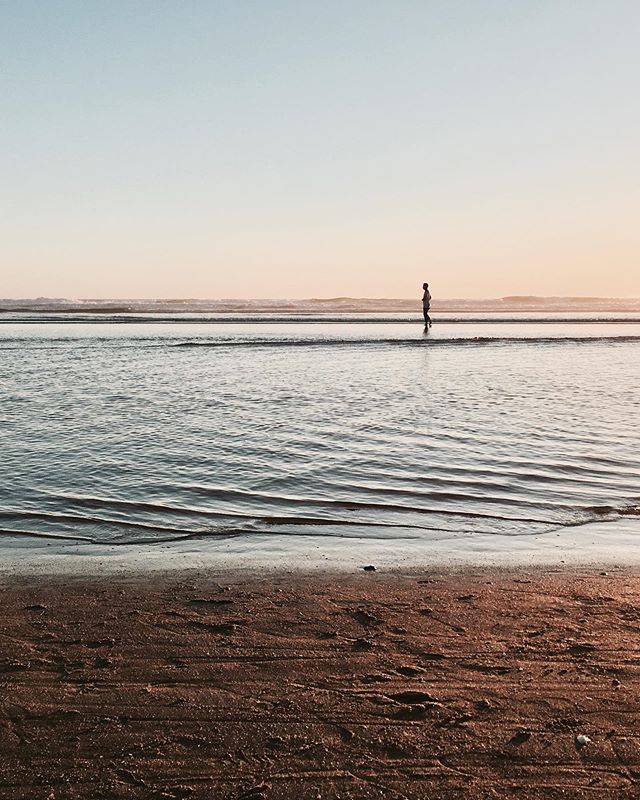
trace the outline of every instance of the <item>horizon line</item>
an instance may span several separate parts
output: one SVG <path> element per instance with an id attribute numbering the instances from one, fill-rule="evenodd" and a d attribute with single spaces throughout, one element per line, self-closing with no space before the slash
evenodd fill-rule
<path id="1" fill-rule="evenodd" d="M 98 303 L 116 301 L 141 302 L 145 301 L 164 302 L 205 302 L 258 301 L 267 302 L 290 301 L 332 302 L 347 300 L 354 301 L 390 301 L 395 302 L 414 301 L 416 296 L 397 297 L 383 296 L 368 296 L 334 295 L 324 297 L 316 296 L 293 297 L 289 296 L 258 297 L 252 296 L 214 296 L 200 297 L 186 296 L 182 297 L 170 296 L 140 296 L 134 297 L 126 296 L 80 297 L 39 295 L 34 297 L 23 296 L 1 297 L 0 302 L 94 302 Z M 596 301 L 627 301 L 640 300 L 640 295 L 571 295 L 567 294 L 547 295 L 515 294 L 511 295 L 474 297 L 457 296 L 433 298 L 443 302 L 462 301 L 469 302 L 508 301 L 563 300 Z"/>

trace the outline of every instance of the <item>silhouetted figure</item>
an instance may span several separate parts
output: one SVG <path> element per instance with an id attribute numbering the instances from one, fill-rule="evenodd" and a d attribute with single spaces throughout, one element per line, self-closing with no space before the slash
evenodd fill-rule
<path id="1" fill-rule="evenodd" d="M 425 325 L 425 329 L 431 327 L 432 323 L 429 314 L 431 299 L 431 295 L 428 287 L 428 283 L 423 283 L 423 289 L 424 291 L 422 300 Z"/>

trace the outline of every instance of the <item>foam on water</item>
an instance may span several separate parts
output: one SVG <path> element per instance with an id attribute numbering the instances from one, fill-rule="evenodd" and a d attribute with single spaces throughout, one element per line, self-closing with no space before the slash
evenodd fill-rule
<path id="1" fill-rule="evenodd" d="M 44 314 L 49 311 L 58 314 L 82 313 L 86 315 L 123 314 L 170 315 L 174 318 L 184 314 L 228 314 L 245 315 L 292 314 L 299 315 L 413 312 L 420 310 L 419 290 L 415 299 L 399 298 L 359 298 L 345 297 L 298 299 L 72 299 L 65 298 L 0 299 L 0 314 Z M 553 313 L 564 312 L 591 314 L 604 312 L 623 313 L 640 312 L 640 298 L 560 297 L 510 296 L 496 299 L 444 299 L 436 297 L 433 302 L 434 312 L 480 312 Z"/>

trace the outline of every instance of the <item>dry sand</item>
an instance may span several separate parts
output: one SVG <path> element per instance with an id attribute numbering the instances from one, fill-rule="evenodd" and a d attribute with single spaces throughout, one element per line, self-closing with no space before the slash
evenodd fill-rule
<path id="1" fill-rule="evenodd" d="M 143 579 L 5 581 L 0 588 L 2 615 L 0 622 L 0 797 L 13 799 L 138 798 L 276 799 L 339 798 L 640 798 L 640 580 L 635 574 L 592 572 L 424 574 L 405 578 L 366 572 L 349 579 L 342 576 L 253 578 L 209 576 Z M 575 736 L 592 739 L 582 749 Z"/>

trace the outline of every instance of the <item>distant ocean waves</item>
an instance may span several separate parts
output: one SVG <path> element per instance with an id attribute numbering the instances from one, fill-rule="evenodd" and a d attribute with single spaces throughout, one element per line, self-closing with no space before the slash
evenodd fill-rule
<path id="1" fill-rule="evenodd" d="M 92 314 L 107 315 L 138 314 L 168 316 L 174 318 L 184 314 L 199 315 L 233 314 L 243 316 L 262 315 L 355 314 L 400 312 L 405 313 L 419 312 L 421 291 L 417 285 L 415 299 L 333 297 L 297 300 L 281 299 L 213 299 L 209 300 L 189 299 L 116 299 L 112 300 L 48 298 L 0 300 L 0 314 Z M 553 297 L 515 296 L 493 299 L 444 299 L 436 297 L 433 302 L 433 312 L 531 312 L 542 313 L 575 312 L 588 314 L 597 312 L 626 313 L 640 312 L 640 298 Z"/>
<path id="2" fill-rule="evenodd" d="M 145 325 L 80 325 L 32 323 L 0 326 L 0 351 L 31 349 L 57 350 L 67 348 L 78 350 L 115 348 L 120 350 L 152 348 L 229 350 L 248 349 L 273 350 L 301 348 L 325 352 L 335 348 L 357 348 L 363 352 L 387 348 L 421 349 L 499 347 L 540 347 L 591 346 L 600 348 L 625 344 L 640 344 L 640 321 L 598 323 L 552 323 L 542 325 L 537 321 L 528 320 L 524 323 L 509 325 L 488 320 L 481 320 L 475 334 L 469 325 L 441 322 L 425 333 L 422 327 L 388 323 L 357 326 L 340 322 L 324 325 L 284 323 L 270 326 L 254 323 L 232 325 L 213 323 L 209 326 L 200 324 L 151 323 L 147 320 Z"/>

